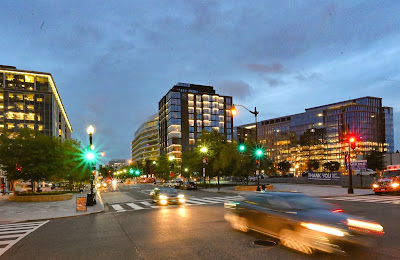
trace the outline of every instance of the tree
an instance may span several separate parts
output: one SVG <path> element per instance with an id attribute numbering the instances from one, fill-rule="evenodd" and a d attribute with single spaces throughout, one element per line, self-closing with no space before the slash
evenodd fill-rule
<path id="1" fill-rule="evenodd" d="M 285 176 L 286 174 L 290 169 L 292 167 L 291 163 L 285 160 L 286 161 L 282 161 L 278 163 L 278 171 L 279 169 L 282 173 L 282 176 Z"/>
<path id="2" fill-rule="evenodd" d="M 31 182 L 33 192 L 35 182 L 47 180 L 63 180 L 67 179 L 73 181 L 81 180 L 86 178 L 87 174 L 79 160 L 80 155 L 79 142 L 75 141 L 68 141 L 62 142 L 57 138 L 44 135 L 37 131 L 24 128 L 19 132 L 11 134 L 5 131 L 0 137 L 0 154 L 1 162 L 9 180 L 14 181 L 20 179 Z"/>
<path id="3" fill-rule="evenodd" d="M 166 154 L 162 154 L 164 155 L 160 155 L 156 163 L 155 170 L 156 173 L 158 177 L 160 177 L 166 180 L 169 179 L 170 165 L 170 163 Z"/>
<path id="4" fill-rule="evenodd" d="M 318 160 L 310 159 L 312 160 L 308 160 L 306 163 L 307 169 L 310 170 L 310 171 L 315 170 L 319 168 L 320 164 Z"/>
<path id="5" fill-rule="evenodd" d="M 372 150 L 368 153 L 367 158 L 367 165 L 369 169 L 378 170 L 378 171 L 381 170 L 385 169 L 384 159 L 383 156 L 383 152 L 381 152 L 377 150 Z"/>
<path id="6" fill-rule="evenodd" d="M 340 163 L 336 161 L 328 161 L 330 162 L 326 162 L 323 164 L 323 168 L 324 166 L 325 170 L 328 170 L 332 172 L 337 171 L 338 171 L 340 167 Z"/>

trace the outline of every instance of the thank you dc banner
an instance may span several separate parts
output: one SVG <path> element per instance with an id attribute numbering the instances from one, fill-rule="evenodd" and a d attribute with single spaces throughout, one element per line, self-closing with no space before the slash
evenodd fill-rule
<path id="1" fill-rule="evenodd" d="M 339 172 L 309 172 L 308 175 L 308 179 L 311 180 L 340 180 L 340 177 L 341 173 Z"/>

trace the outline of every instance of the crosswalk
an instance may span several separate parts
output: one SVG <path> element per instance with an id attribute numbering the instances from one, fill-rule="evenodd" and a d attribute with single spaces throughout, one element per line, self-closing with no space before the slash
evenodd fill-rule
<path id="1" fill-rule="evenodd" d="M 0 224 L 0 256 L 3 254 L 14 245 L 23 238 L 37 229 L 45 224 L 50 221 L 38 221 L 36 222 L 28 222 L 8 224 Z"/>
<path id="2" fill-rule="evenodd" d="M 151 200 L 141 200 L 143 201 L 138 201 L 126 203 L 112 204 L 109 205 L 109 212 L 121 212 L 137 210 L 152 209 L 163 208 L 172 206 L 176 205 L 160 206 L 154 205 Z M 222 196 L 218 197 L 204 197 L 200 198 L 192 197 L 187 197 L 184 206 L 201 205 L 212 204 L 223 203 L 227 201 L 238 200 L 242 199 L 242 196 Z"/>
<path id="3" fill-rule="evenodd" d="M 369 203 L 380 203 L 395 204 L 399 204 L 400 206 L 400 196 L 390 196 L 370 195 L 364 195 L 362 196 L 353 196 L 333 197 L 329 197 L 323 198 L 321 199 L 329 200 L 348 201 L 364 202 Z"/>

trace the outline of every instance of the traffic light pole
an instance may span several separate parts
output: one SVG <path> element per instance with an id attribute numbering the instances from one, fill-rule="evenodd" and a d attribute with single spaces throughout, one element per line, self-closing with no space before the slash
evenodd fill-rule
<path id="1" fill-rule="evenodd" d="M 349 158 L 348 162 L 349 176 L 349 181 L 348 194 L 352 194 L 354 193 L 353 189 L 352 178 L 351 159 L 351 143 L 349 140 L 349 153 L 348 158 Z"/>

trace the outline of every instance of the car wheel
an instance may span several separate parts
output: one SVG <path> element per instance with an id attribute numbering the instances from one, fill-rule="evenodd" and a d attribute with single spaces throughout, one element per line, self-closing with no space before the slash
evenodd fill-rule
<path id="1" fill-rule="evenodd" d="M 248 232 L 249 230 L 248 226 L 247 221 L 245 218 L 241 217 L 237 217 L 230 222 L 232 227 L 237 230 L 244 232 Z"/>
<path id="2" fill-rule="evenodd" d="M 315 251 L 308 243 L 303 241 L 300 236 L 299 233 L 292 230 L 286 229 L 284 229 L 280 231 L 279 237 L 282 245 L 284 246 L 300 252 L 306 254 L 310 255 L 314 253 Z"/>

